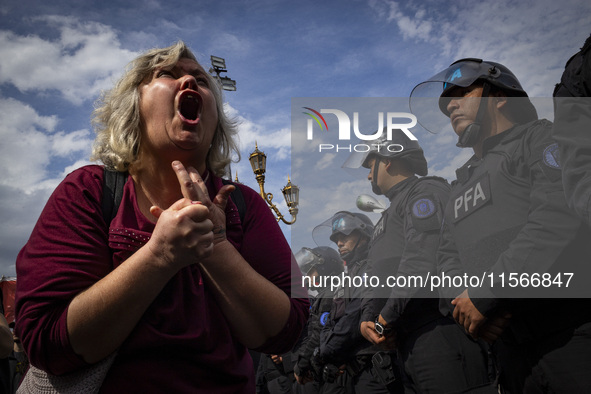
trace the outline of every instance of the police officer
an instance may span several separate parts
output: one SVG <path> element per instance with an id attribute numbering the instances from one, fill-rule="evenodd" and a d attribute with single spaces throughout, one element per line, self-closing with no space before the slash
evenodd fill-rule
<path id="1" fill-rule="evenodd" d="M 319 335 L 322 327 L 326 322 L 332 303 L 333 292 L 330 287 L 323 286 L 324 282 L 321 278 L 339 275 L 343 272 L 343 262 L 336 250 L 327 246 L 320 246 L 312 249 L 303 246 L 294 256 L 302 273 L 310 285 L 308 291 L 310 297 L 311 311 L 307 325 L 303 331 L 298 342 L 290 352 L 279 355 L 262 355 L 257 372 L 257 393 L 264 394 L 281 394 L 285 393 L 314 394 L 319 392 L 319 382 L 314 380 L 310 359 L 314 350 L 319 344 Z"/>
<path id="2" fill-rule="evenodd" d="M 372 367 L 371 358 L 378 350 L 372 346 L 360 335 L 359 328 L 361 301 L 364 291 L 363 286 L 355 285 L 353 278 L 362 278 L 367 272 L 367 256 L 369 241 L 374 230 L 372 221 L 365 214 L 342 211 L 337 213 L 313 230 L 314 241 L 320 244 L 325 243 L 326 238 L 337 245 L 340 255 L 346 263 L 348 277 L 352 279 L 352 284 L 339 287 L 334 297 L 333 305 L 328 322 L 321 334 L 320 347 L 314 360 L 321 368 L 324 381 L 323 393 L 388 393 L 386 387 L 371 371 Z"/>
<path id="3" fill-rule="evenodd" d="M 330 287 L 330 282 L 323 278 L 342 275 L 343 269 L 343 262 L 338 252 L 333 248 L 326 246 L 319 246 L 313 249 L 304 247 L 296 253 L 295 257 L 302 273 L 310 279 L 312 285 L 310 290 L 315 293 L 315 299 L 312 303 L 306 334 L 296 353 L 296 363 L 293 370 L 298 385 L 294 387 L 294 393 L 318 393 L 320 389 L 320 379 L 315 379 L 313 367 L 311 361 L 315 349 L 319 346 L 321 329 L 325 326 L 328 320 L 335 290 Z"/>
<path id="4" fill-rule="evenodd" d="M 591 318 L 591 308 L 588 299 L 549 298 L 578 294 L 570 290 L 585 291 L 585 279 L 577 270 L 586 265 L 590 251 L 590 231 L 568 208 L 565 201 L 556 144 L 551 135 L 552 124 L 546 120 L 538 120 L 536 111 L 516 77 L 509 69 L 498 63 L 476 59 L 462 59 L 415 88 L 411 96 L 411 108 L 421 108 L 420 99 L 437 96 L 440 110 L 447 118 L 458 137 L 458 146 L 471 148 L 475 154 L 457 172 L 445 211 L 441 245 L 438 252 L 438 271 L 455 278 L 465 277 L 476 278 L 476 282 L 463 282 L 459 287 L 449 286 L 442 294 L 450 299 L 454 318 L 472 335 L 494 343 L 492 349 L 500 370 L 501 385 L 506 392 L 590 392 L 591 382 L 588 372 L 591 362 L 591 351 L 586 350 L 591 339 L 577 333 L 577 329 Z M 505 279 L 516 278 L 552 278 L 543 285 L 535 285 L 536 281 L 516 283 Z M 564 272 L 575 272 L 569 289 L 564 288 Z M 414 112 L 427 123 L 430 116 Z"/>
<path id="5" fill-rule="evenodd" d="M 286 367 L 291 358 L 291 352 L 283 355 L 261 354 L 256 374 L 256 394 L 291 394 L 293 385 L 293 368 L 290 372 Z M 284 358 L 286 362 L 284 364 Z"/>
<path id="6" fill-rule="evenodd" d="M 377 224 L 370 245 L 368 258 L 371 262 L 371 273 L 378 276 L 383 285 L 388 278 L 396 278 L 396 283 L 383 288 L 374 288 L 367 299 L 363 301 L 361 332 L 367 340 L 377 345 L 394 342 L 404 376 L 404 384 L 408 392 L 458 392 L 486 385 L 489 381 L 486 355 L 476 341 L 468 337 L 452 319 L 440 314 L 438 291 L 432 292 L 426 281 L 430 275 L 437 275 L 436 256 L 444 207 L 447 201 L 450 186 L 445 179 L 437 177 L 427 177 L 427 163 L 418 141 L 410 140 L 401 130 L 394 130 L 390 140 L 385 136 L 375 141 L 369 151 L 351 154 L 345 165 L 349 167 L 362 166 L 369 169 L 369 178 L 374 193 L 388 197 L 390 204 Z"/>
<path id="7" fill-rule="evenodd" d="M 568 204 L 589 223 L 591 223 L 591 85 L 591 35 L 585 42 L 581 50 L 571 57 L 566 64 L 560 83 L 556 86 L 553 94 L 554 98 L 554 123 L 553 134 L 559 146 L 560 162 L 563 173 L 563 182 Z"/>

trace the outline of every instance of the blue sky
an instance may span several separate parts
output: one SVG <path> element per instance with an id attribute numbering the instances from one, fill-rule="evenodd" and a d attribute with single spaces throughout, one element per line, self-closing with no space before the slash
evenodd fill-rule
<path id="1" fill-rule="evenodd" d="M 282 201 L 280 190 L 290 173 L 293 183 L 306 187 L 297 224 L 293 229 L 282 225 L 296 252 L 301 246 L 312 246 L 311 229 L 339 209 L 353 209 L 357 193 L 371 193 L 363 174 L 356 177 L 342 171 L 342 156 L 322 156 L 321 171 L 315 171 L 291 150 L 291 128 L 292 98 L 345 97 L 408 97 L 412 87 L 462 57 L 478 57 L 503 63 L 515 73 L 532 97 L 550 97 L 567 59 L 576 52 L 591 31 L 591 3 L 583 0 L 549 1 L 402 1 L 380 0 L 336 1 L 125 1 L 0 1 L 0 170 L 0 275 L 13 276 L 15 255 L 25 243 L 48 196 L 65 175 L 77 167 L 87 164 L 93 135 L 89 120 L 94 101 L 101 90 L 110 88 L 128 61 L 147 48 L 167 46 L 182 38 L 191 47 L 203 64 L 209 65 L 209 55 L 225 57 L 229 76 L 237 81 L 238 91 L 226 93 L 227 111 L 239 121 L 242 161 L 231 166 L 241 182 L 258 189 L 247 160 L 256 142 L 268 156 L 267 191 L 274 194 L 276 202 Z M 453 179 L 455 169 L 467 159 L 469 152 L 455 149 L 452 135 L 424 136 L 431 173 Z M 279 209 L 288 213 L 283 201 Z"/>

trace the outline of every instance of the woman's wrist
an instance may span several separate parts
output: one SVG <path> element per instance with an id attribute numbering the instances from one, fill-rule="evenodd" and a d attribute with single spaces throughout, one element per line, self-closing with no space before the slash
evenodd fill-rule
<path id="1" fill-rule="evenodd" d="M 225 226 L 219 225 L 214 225 L 213 230 L 212 228 L 213 236 L 213 244 L 215 245 L 219 243 L 220 242 L 227 240 L 226 234 L 226 230 Z"/>

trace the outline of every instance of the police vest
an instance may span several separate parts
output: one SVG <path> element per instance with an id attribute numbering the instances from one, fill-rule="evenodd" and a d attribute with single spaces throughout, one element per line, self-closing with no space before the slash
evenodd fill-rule
<path id="1" fill-rule="evenodd" d="M 453 183 L 449 201 L 445 211 L 445 229 L 450 232 L 465 273 L 480 276 L 484 273 L 492 273 L 496 279 L 504 272 L 507 278 L 509 274 L 577 271 L 577 267 L 586 266 L 591 250 L 591 232 L 567 206 L 562 188 L 560 164 L 556 143 L 551 137 L 551 122 L 541 120 L 518 126 L 485 141 L 482 159 L 473 158 L 457 171 L 457 180 Z M 581 300 L 505 298 L 508 288 L 488 288 L 498 299 L 498 306 L 514 313 L 506 335 L 512 335 L 518 342 L 535 340 L 555 331 L 574 326 L 589 318 L 589 300 Z M 474 288 L 472 293 L 477 299 L 483 288 Z M 578 275 L 584 283 L 585 275 Z"/>

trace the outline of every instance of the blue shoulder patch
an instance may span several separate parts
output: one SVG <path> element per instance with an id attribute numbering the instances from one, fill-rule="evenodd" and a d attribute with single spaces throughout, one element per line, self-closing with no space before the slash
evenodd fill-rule
<path id="1" fill-rule="evenodd" d="M 560 159 L 558 147 L 558 143 L 553 143 L 544 149 L 543 156 L 543 161 L 546 166 L 556 169 L 560 169 Z"/>
<path id="2" fill-rule="evenodd" d="M 436 207 L 434 203 L 431 199 L 423 198 L 418 200 L 413 204 L 412 211 L 413 215 L 418 218 L 421 219 L 427 218 L 431 216 L 436 213 Z"/>
<path id="3" fill-rule="evenodd" d="M 320 317 L 320 324 L 323 326 L 325 326 L 328 320 L 328 318 L 330 313 L 328 312 L 324 312 Z"/>

